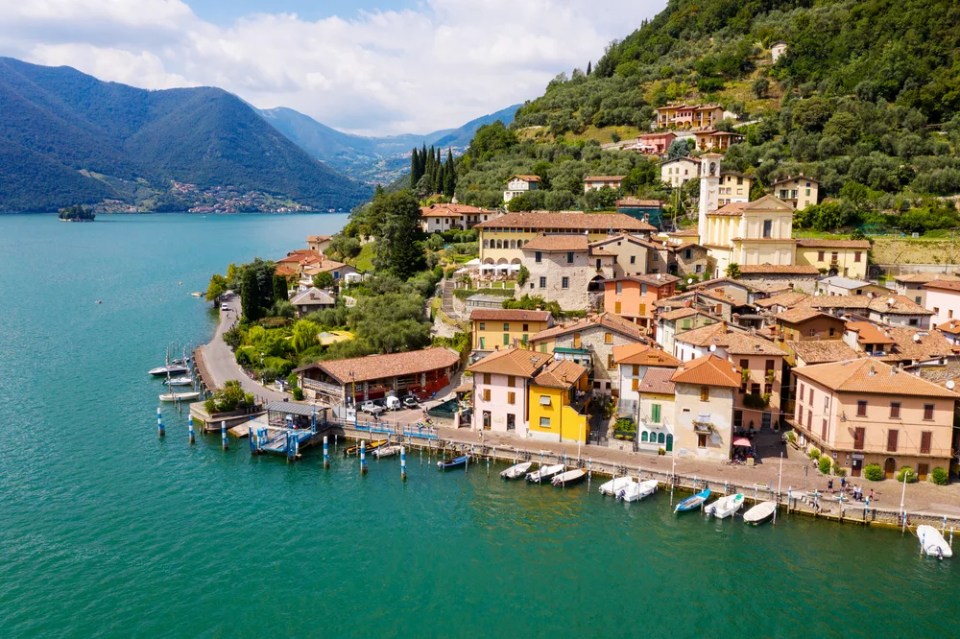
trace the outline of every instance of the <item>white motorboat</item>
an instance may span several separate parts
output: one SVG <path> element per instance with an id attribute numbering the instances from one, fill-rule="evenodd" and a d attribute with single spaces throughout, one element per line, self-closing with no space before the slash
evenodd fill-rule
<path id="1" fill-rule="evenodd" d="M 616 499 L 628 502 L 639 501 L 652 494 L 658 489 L 658 480 L 652 479 L 637 483 L 635 482 L 626 486 L 616 493 Z"/>
<path id="2" fill-rule="evenodd" d="M 172 402 L 187 401 L 199 399 L 201 393 L 198 391 L 191 391 L 189 392 L 177 392 L 161 394 L 159 396 L 159 401 L 166 402 Z"/>
<path id="3" fill-rule="evenodd" d="M 586 477 L 587 473 L 584 469 L 577 468 L 559 474 L 553 477 L 552 482 L 553 485 L 562 487 L 578 483 Z"/>
<path id="4" fill-rule="evenodd" d="M 614 496 L 621 490 L 626 488 L 630 485 L 635 483 L 635 480 L 626 476 L 621 477 L 617 477 L 600 485 L 599 492 L 604 495 Z"/>
<path id="5" fill-rule="evenodd" d="M 401 449 L 401 445 L 391 445 L 379 447 L 373 451 L 373 455 L 378 458 L 391 457 L 389 456 L 399 455 Z"/>
<path id="6" fill-rule="evenodd" d="M 504 470 L 500 474 L 500 476 L 505 479 L 512 480 L 522 478 L 527 474 L 533 463 L 534 462 L 522 462 L 514 465 Z"/>
<path id="7" fill-rule="evenodd" d="M 527 473 L 526 477 L 528 481 L 538 483 L 551 480 L 555 476 L 564 471 L 564 465 L 560 464 L 544 466 L 533 472 Z"/>
<path id="8" fill-rule="evenodd" d="M 193 385 L 194 381 L 193 376 L 185 375 L 187 376 L 173 377 L 169 378 L 163 382 L 165 385 L 173 387 L 174 386 L 189 386 Z"/>
<path id="9" fill-rule="evenodd" d="M 184 364 L 170 363 L 163 366 L 154 368 L 148 371 L 149 375 L 156 377 L 178 376 L 189 372 L 189 370 Z"/>
<path id="10" fill-rule="evenodd" d="M 721 498 L 706 506 L 704 511 L 706 515 L 715 517 L 721 519 L 734 515 L 742 506 L 744 502 L 744 495 L 740 493 L 736 493 Z"/>
<path id="11" fill-rule="evenodd" d="M 744 513 L 743 518 L 745 523 L 753 525 L 759 525 L 771 519 L 776 511 L 778 505 L 773 501 L 765 501 L 753 506 Z"/>
<path id="12" fill-rule="evenodd" d="M 927 556 L 936 557 L 940 559 L 952 557 L 952 549 L 938 530 L 931 526 L 927 525 L 921 525 L 917 527 L 917 535 L 920 542 L 922 552 Z"/>

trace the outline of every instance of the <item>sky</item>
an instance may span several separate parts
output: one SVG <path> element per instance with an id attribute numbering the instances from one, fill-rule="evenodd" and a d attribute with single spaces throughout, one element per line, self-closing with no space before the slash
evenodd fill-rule
<path id="1" fill-rule="evenodd" d="M 596 61 L 612 40 L 623 38 L 665 7 L 665 0 L 291 0 L 0 0 L 0 54 L 43 65 L 69 65 L 99 78 L 149 89 L 191 86 L 219 86 L 260 108 L 290 107 L 343 131 L 371 135 L 425 132 L 459 126 L 476 117 L 537 97 L 554 76 Z"/>

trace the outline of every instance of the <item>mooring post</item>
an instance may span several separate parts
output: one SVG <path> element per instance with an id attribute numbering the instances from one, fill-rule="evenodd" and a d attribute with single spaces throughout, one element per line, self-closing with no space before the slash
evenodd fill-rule
<path id="1" fill-rule="evenodd" d="M 226 426 L 226 422 L 224 419 L 221 423 L 221 435 L 222 449 L 227 451 L 228 445 Z"/>
<path id="2" fill-rule="evenodd" d="M 405 481 L 407 476 L 406 469 L 406 448 L 401 445 L 400 450 L 401 481 Z"/>
<path id="3" fill-rule="evenodd" d="M 251 425 L 248 428 L 249 445 L 250 445 L 251 454 L 256 454 L 257 450 L 256 440 L 257 438 L 257 434 L 255 430 Z"/>
<path id="4" fill-rule="evenodd" d="M 365 475 L 367 471 L 366 462 L 366 453 L 365 440 L 361 440 L 360 445 L 360 449 L 359 453 L 360 457 L 360 467 L 361 475 Z"/>
<path id="5" fill-rule="evenodd" d="M 156 411 L 157 419 L 158 437 L 163 438 L 165 435 L 165 429 L 162 418 L 161 407 L 158 406 Z"/>
<path id="6" fill-rule="evenodd" d="M 588 485 L 591 481 L 592 473 L 592 459 L 588 457 L 587 470 L 587 477 Z"/>
<path id="7" fill-rule="evenodd" d="M 323 436 L 323 460 L 324 468 L 327 469 L 329 468 L 329 445 L 328 436 Z"/>
<path id="8" fill-rule="evenodd" d="M 192 415 L 188 415 L 188 440 L 189 444 L 195 444 L 195 433 L 193 420 Z"/>
<path id="9" fill-rule="evenodd" d="M 789 514 L 791 510 L 792 492 L 792 486 L 788 486 L 788 494 L 787 509 L 787 513 Z"/>

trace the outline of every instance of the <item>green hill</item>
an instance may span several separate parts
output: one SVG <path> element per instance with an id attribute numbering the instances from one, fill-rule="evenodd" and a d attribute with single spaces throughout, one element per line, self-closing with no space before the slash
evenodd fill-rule
<path id="1" fill-rule="evenodd" d="M 316 161 L 262 119 L 253 109 L 231 94 L 216 88 L 204 88 L 149 91 L 102 81 L 67 67 L 44 67 L 0 57 L 0 210 L 53 210 L 73 204 L 103 204 L 104 199 L 154 210 L 181 210 L 195 205 L 250 210 L 297 206 L 319 209 L 349 208 L 369 196 L 369 188 L 347 178 Z"/>
<path id="2" fill-rule="evenodd" d="M 956 214 L 937 197 L 960 193 L 960 53 L 960 5 L 949 0 L 672 0 L 661 13 L 621 41 L 612 43 L 592 68 L 553 79 L 542 97 L 522 105 L 507 135 L 481 133 L 475 140 L 476 149 L 461 164 L 457 195 L 463 200 L 491 204 L 511 173 L 538 173 L 551 184 L 552 200 L 588 207 L 577 181 L 586 174 L 648 170 L 641 161 L 625 159 L 623 153 L 602 152 L 598 145 L 649 130 L 657 106 L 678 102 L 716 102 L 739 117 L 720 125 L 744 133 L 746 140 L 727 151 L 724 167 L 754 175 L 762 188 L 780 177 L 803 172 L 822 181 L 822 196 L 838 200 L 797 219 L 798 225 L 820 228 L 897 226 L 911 231 L 957 224 Z M 658 184 L 633 180 L 628 190 L 658 196 L 671 196 Z M 773 65 L 769 48 L 779 40 L 787 44 L 787 53 Z"/>

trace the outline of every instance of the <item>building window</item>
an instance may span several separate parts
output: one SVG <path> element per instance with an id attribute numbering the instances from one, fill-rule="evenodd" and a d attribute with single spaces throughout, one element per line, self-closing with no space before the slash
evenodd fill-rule
<path id="1" fill-rule="evenodd" d="M 807 424 L 808 428 L 812 431 L 812 410 L 808 409 L 807 414 Z"/>
<path id="2" fill-rule="evenodd" d="M 827 426 L 827 421 L 825 418 L 822 420 L 822 424 L 821 437 L 823 441 L 826 441 L 827 437 L 827 432 L 828 424 Z"/>
<path id="3" fill-rule="evenodd" d="M 704 402 L 709 401 L 709 386 L 703 385 L 700 389 L 700 401 Z"/>
<path id="4" fill-rule="evenodd" d="M 838 262 L 838 252 L 834 250 L 831 254 L 831 262 L 834 263 Z"/>
<path id="5" fill-rule="evenodd" d="M 865 417 L 867 414 L 867 401 L 863 400 L 857 400 L 857 417 Z"/>
<path id="6" fill-rule="evenodd" d="M 825 259 L 825 251 L 820 250 L 822 251 L 818 251 L 817 256 L 817 260 L 822 263 Z"/>
<path id="7" fill-rule="evenodd" d="M 614 340 L 613 339 L 613 334 L 607 331 L 604 335 L 604 343 L 607 344 L 612 344 Z"/>
<path id="8" fill-rule="evenodd" d="M 808 403 L 812 406 L 814 399 L 814 391 L 813 387 L 809 387 L 808 398 Z"/>
<path id="9" fill-rule="evenodd" d="M 854 255 L 854 262 L 858 262 L 857 263 L 861 262 L 862 252 L 860 251 L 856 251 Z"/>
<path id="10" fill-rule="evenodd" d="M 485 348 L 485 337 L 479 337 L 479 350 L 484 350 Z"/>
<path id="11" fill-rule="evenodd" d="M 510 325 L 508 322 L 504 322 L 506 323 L 503 323 L 503 331 L 505 332 L 509 332 L 510 330 Z"/>
<path id="12" fill-rule="evenodd" d="M 804 387 L 803 383 L 800 383 L 799 387 L 798 398 L 802 401 L 804 393 Z"/>
<path id="13" fill-rule="evenodd" d="M 525 324 L 522 324 L 522 331 L 524 332 L 528 332 L 529 330 L 529 326 L 527 323 L 523 323 Z"/>
<path id="14" fill-rule="evenodd" d="M 931 450 L 932 431 L 923 431 L 921 433 L 920 454 L 930 454 Z"/>
<path id="15" fill-rule="evenodd" d="M 491 392 L 490 390 L 491 389 L 487 388 L 482 390 L 482 400 L 486 402 L 490 402 Z"/>
<path id="16" fill-rule="evenodd" d="M 770 238 L 772 235 L 772 220 L 764 220 L 763 225 L 762 238 Z"/>
<path id="17" fill-rule="evenodd" d="M 661 404 L 651 404 L 651 415 L 650 419 L 653 424 L 661 424 Z"/>
<path id="18" fill-rule="evenodd" d="M 923 411 L 923 420 L 934 420 L 934 404 L 924 404 Z"/>
<path id="19" fill-rule="evenodd" d="M 567 263 L 571 265 L 574 261 L 574 253 L 572 252 L 567 252 Z"/>
<path id="20" fill-rule="evenodd" d="M 508 375 L 507 378 L 507 386 L 513 388 L 516 386 L 516 377 L 513 375 Z"/>
<path id="21" fill-rule="evenodd" d="M 621 281 L 617 281 L 615 287 L 616 285 L 616 291 L 617 295 L 622 294 L 622 283 Z"/>
<path id="22" fill-rule="evenodd" d="M 541 263 L 542 261 L 542 254 L 540 251 L 536 251 L 534 256 L 535 258 L 535 262 L 537 263 Z"/>
<path id="23" fill-rule="evenodd" d="M 615 365 L 614 358 L 613 354 L 611 352 L 607 357 L 607 369 L 613 369 Z"/>
<path id="24" fill-rule="evenodd" d="M 622 302 L 618 301 L 614 303 L 614 310 L 615 314 L 620 314 L 622 308 L 621 303 Z"/>
<path id="25" fill-rule="evenodd" d="M 706 434 L 697 434 L 697 448 L 706 448 L 707 437 Z"/>
<path id="26" fill-rule="evenodd" d="M 888 432 L 887 442 L 887 446 L 886 448 L 887 452 L 896 452 L 897 450 L 898 437 L 899 431 L 895 429 L 890 429 Z"/>
<path id="27" fill-rule="evenodd" d="M 561 282 L 561 288 L 564 289 L 568 289 L 569 287 L 569 277 L 562 277 Z"/>
<path id="28" fill-rule="evenodd" d="M 489 373 L 483 373 L 483 384 L 488 385 L 491 383 L 491 374 Z"/>
<path id="29" fill-rule="evenodd" d="M 479 330 L 485 330 L 485 322 L 480 322 L 479 325 Z"/>
<path id="30" fill-rule="evenodd" d="M 550 427 L 550 418 L 548 417 L 541 417 L 539 423 L 540 428 L 547 429 L 551 428 Z"/>
<path id="31" fill-rule="evenodd" d="M 516 393 L 512 391 L 507 393 L 507 403 L 511 405 L 515 404 L 516 394 Z"/>
<path id="32" fill-rule="evenodd" d="M 547 280 L 546 277 L 542 276 L 540 277 L 539 278 L 539 287 L 542 289 L 546 288 L 547 284 Z"/>
<path id="33" fill-rule="evenodd" d="M 629 262 L 631 265 L 635 264 L 636 258 L 636 256 L 632 255 L 631 254 Z"/>
<path id="34" fill-rule="evenodd" d="M 738 429 L 742 428 L 743 420 L 743 410 L 734 410 L 733 415 L 733 423 L 734 429 Z"/>
<path id="35" fill-rule="evenodd" d="M 891 402 L 890 407 L 890 419 L 900 419 L 901 402 Z"/>
<path id="36" fill-rule="evenodd" d="M 639 378 L 632 378 L 631 381 L 631 390 L 636 392 L 637 391 L 638 391 L 639 382 Z"/>
<path id="37" fill-rule="evenodd" d="M 862 427 L 857 427 L 854 432 L 854 439 L 853 448 L 857 450 L 863 450 L 864 446 L 865 433 L 865 429 Z"/>
<path id="38" fill-rule="evenodd" d="M 502 342 L 504 346 L 509 346 L 510 342 L 510 336 L 508 333 L 504 333 Z"/>

